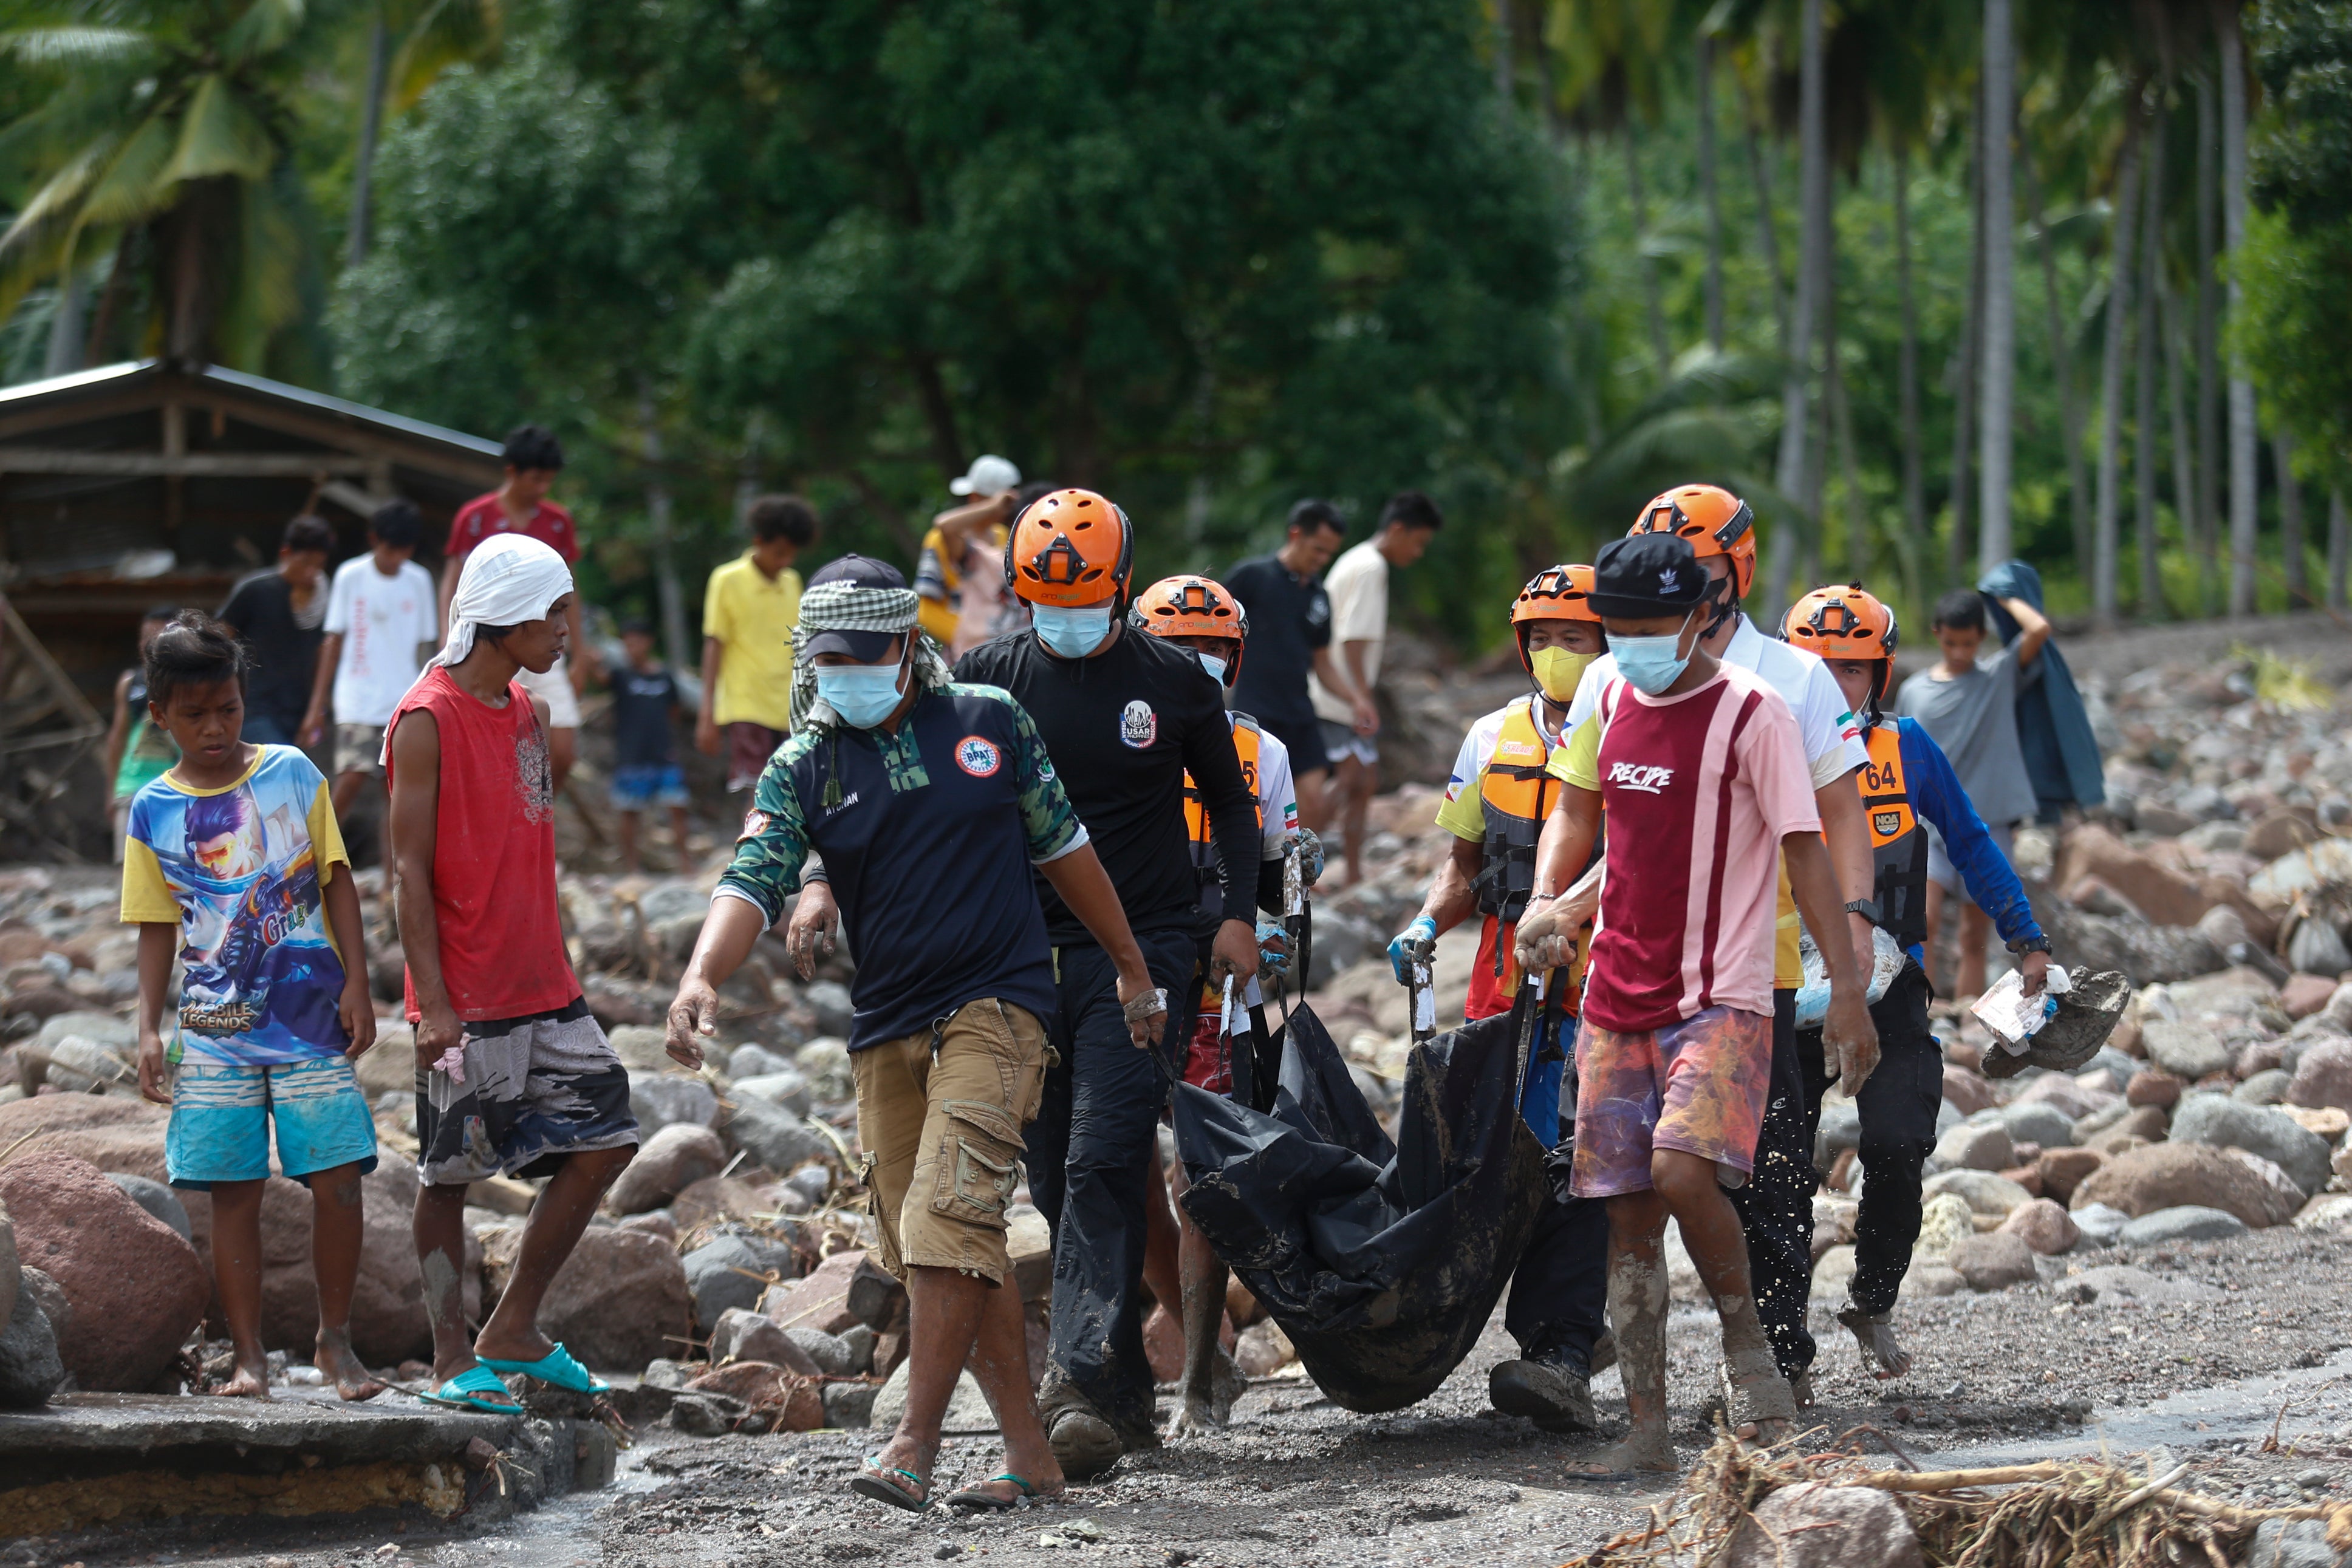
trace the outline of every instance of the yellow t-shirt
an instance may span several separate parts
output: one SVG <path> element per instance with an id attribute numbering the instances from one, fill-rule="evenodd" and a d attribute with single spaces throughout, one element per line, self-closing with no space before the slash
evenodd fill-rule
<path id="1" fill-rule="evenodd" d="M 714 724 L 752 723 L 781 731 L 789 729 L 793 668 L 792 634 L 797 617 L 803 582 L 796 570 L 787 568 L 772 580 L 760 570 L 748 549 L 743 556 L 714 570 L 709 578 L 703 622 L 705 634 L 722 643 L 718 691 L 709 695 Z"/>

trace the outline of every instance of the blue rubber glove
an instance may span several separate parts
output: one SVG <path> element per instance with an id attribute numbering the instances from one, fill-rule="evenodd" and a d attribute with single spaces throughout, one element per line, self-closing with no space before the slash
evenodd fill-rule
<path id="1" fill-rule="evenodd" d="M 1387 949 L 1397 981 L 1406 985 L 1412 984 L 1411 967 L 1413 958 L 1408 949 L 1415 944 L 1433 941 L 1437 934 L 1433 922 L 1428 915 L 1418 916 L 1402 932 L 1392 939 Z"/>
<path id="2" fill-rule="evenodd" d="M 1261 974 L 1286 975 L 1289 970 L 1288 934 L 1284 923 L 1261 915 L 1257 922 L 1256 933 L 1259 948 Z"/>

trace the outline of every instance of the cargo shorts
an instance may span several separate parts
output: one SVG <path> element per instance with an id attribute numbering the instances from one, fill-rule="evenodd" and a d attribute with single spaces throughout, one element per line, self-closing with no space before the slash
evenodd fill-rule
<path id="1" fill-rule="evenodd" d="M 1038 1113 L 1047 1062 L 1042 1020 L 1017 1005 L 987 997 L 963 1004 L 938 1026 L 860 1050 L 851 1056 L 865 1184 L 877 1225 L 881 1264 L 903 1281 L 910 1266 L 950 1268 L 1002 1284 L 1009 1271 L 1005 1212 L 1019 1181 L 1024 1127 Z"/>

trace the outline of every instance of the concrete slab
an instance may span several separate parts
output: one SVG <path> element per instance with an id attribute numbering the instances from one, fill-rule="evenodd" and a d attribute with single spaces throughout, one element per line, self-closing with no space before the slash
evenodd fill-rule
<path id="1" fill-rule="evenodd" d="M 241 1457 L 253 1450 L 278 1450 L 334 1464 L 384 1460 L 429 1461 L 457 1455 L 477 1436 L 500 1449 L 511 1446 L 521 1418 L 449 1410 L 392 1390 L 357 1406 L 306 1390 L 284 1390 L 268 1402 L 219 1397 L 80 1393 L 62 1396 L 42 1410 L 0 1413 L 0 1474 L 20 1476 L 52 1457 L 75 1456 L 76 1468 L 87 1471 L 91 1458 L 112 1455 L 149 1463 L 185 1459 L 184 1450 L 232 1451 Z"/>
<path id="2" fill-rule="evenodd" d="M 329 1391 L 285 1390 L 270 1401 L 103 1394 L 66 1395 L 43 1410 L 0 1414 L 0 1538 L 205 1515 L 266 1514 L 282 1518 L 410 1509 L 444 1520 L 464 1512 L 481 1519 L 502 1517 L 572 1490 L 611 1483 L 614 1436 L 597 1421 L 551 1412 L 506 1417 L 446 1409 L 393 1390 L 366 1404 L 345 1404 Z"/>

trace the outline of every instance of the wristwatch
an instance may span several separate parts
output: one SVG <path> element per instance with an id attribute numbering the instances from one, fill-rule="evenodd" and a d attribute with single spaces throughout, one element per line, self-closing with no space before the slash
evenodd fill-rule
<path id="1" fill-rule="evenodd" d="M 2006 944 L 2011 952 L 2021 956 L 2027 953 L 2039 952 L 2047 955 L 2052 951 L 2052 944 L 2046 935 L 2038 935 Z"/>
<path id="2" fill-rule="evenodd" d="M 1843 906 L 1845 913 L 1860 915 L 1874 926 L 1883 924 L 1879 906 L 1874 900 L 1859 899 L 1846 903 Z"/>

